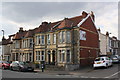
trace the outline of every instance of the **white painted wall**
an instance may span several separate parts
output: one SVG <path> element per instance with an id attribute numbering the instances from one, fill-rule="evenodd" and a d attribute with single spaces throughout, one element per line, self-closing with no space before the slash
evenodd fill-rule
<path id="1" fill-rule="evenodd" d="M 106 35 L 105 35 L 101 33 L 99 33 L 100 46 L 100 49 L 101 53 L 99 54 L 106 55 L 107 46 L 108 44 L 107 43 L 107 39 Z"/>

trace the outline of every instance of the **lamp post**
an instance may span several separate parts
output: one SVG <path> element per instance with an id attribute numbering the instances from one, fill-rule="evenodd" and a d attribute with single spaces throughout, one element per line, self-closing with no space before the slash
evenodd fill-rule
<path id="1" fill-rule="evenodd" d="M 3 46 L 4 34 L 4 30 L 0 30 L 3 32 L 2 43 L 2 61 L 4 58 L 3 50 Z"/>

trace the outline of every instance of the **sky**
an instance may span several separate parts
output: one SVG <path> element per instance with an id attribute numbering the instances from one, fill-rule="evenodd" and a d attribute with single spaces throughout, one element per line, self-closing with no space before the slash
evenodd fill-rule
<path id="1" fill-rule="evenodd" d="M 118 0 L 107 0 L 104 2 L 101 0 L 96 0 L 91 1 L 87 0 L 82 1 L 84 0 L 77 1 L 79 0 L 75 0 L 72 2 L 73 0 L 69 0 L 65 2 L 62 0 L 46 0 L 43 2 L 36 0 L 34 0 L 34 2 L 31 0 L 27 1 L 25 0 L 21 2 L 20 2 L 17 0 L 5 0 L 7 1 L 2 1 L 0 4 L 0 25 L 1 23 L 0 29 L 0 40 L 2 37 L 2 32 L 1 30 L 4 30 L 5 32 L 5 37 L 9 36 L 7 35 L 15 34 L 19 29 L 19 27 L 23 27 L 26 30 L 33 29 L 39 26 L 43 21 L 52 22 L 58 21 L 64 19 L 65 17 L 69 17 L 67 18 L 78 16 L 82 14 L 82 11 L 85 11 L 89 13 L 92 11 L 94 12 L 95 18 L 95 23 L 96 27 L 101 29 L 101 32 L 105 34 L 107 30 L 110 34 L 111 32 L 110 36 L 114 36 L 118 37 Z"/>

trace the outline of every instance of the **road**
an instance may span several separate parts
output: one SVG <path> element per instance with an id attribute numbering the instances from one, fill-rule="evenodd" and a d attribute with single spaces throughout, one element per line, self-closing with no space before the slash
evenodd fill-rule
<path id="1" fill-rule="evenodd" d="M 94 69 L 90 69 L 86 71 L 83 70 L 79 71 L 73 71 L 66 74 L 57 74 L 60 72 L 55 73 L 57 72 L 54 73 L 44 72 L 45 73 L 39 72 L 22 72 L 14 71 L 6 70 L 2 70 L 2 77 L 5 78 L 116 78 L 120 77 L 120 66 L 119 68 L 120 64 L 114 64 L 113 66 L 106 69 L 104 68 L 95 69 L 94 71 Z M 62 72 L 65 73 L 67 72 Z"/>

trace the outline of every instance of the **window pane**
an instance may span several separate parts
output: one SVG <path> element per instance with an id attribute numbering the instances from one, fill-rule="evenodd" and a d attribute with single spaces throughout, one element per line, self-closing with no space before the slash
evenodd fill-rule
<path id="1" fill-rule="evenodd" d="M 65 42 L 65 31 L 62 31 L 62 43 Z"/>
<path id="2" fill-rule="evenodd" d="M 53 34 L 53 43 L 56 44 L 56 34 Z"/>
<path id="3" fill-rule="evenodd" d="M 44 44 L 44 35 L 42 35 L 42 44 Z"/>
<path id="4" fill-rule="evenodd" d="M 62 43 L 62 32 L 60 32 L 58 38 L 59 36 L 59 42 Z"/>
<path id="5" fill-rule="evenodd" d="M 40 38 L 41 36 L 39 34 L 38 39 L 38 44 L 40 44 Z"/>
<path id="6" fill-rule="evenodd" d="M 70 62 L 70 50 L 67 50 L 67 62 Z"/>
<path id="7" fill-rule="evenodd" d="M 40 51 L 38 51 L 39 61 L 40 59 Z"/>
<path id="8" fill-rule="evenodd" d="M 50 44 L 50 35 L 48 33 L 47 38 L 47 43 Z"/>
<path id="9" fill-rule="evenodd" d="M 61 56 L 61 50 L 59 50 L 59 60 L 60 62 L 62 57 Z"/>
<path id="10" fill-rule="evenodd" d="M 36 62 L 38 59 L 37 55 L 38 57 L 38 55 L 36 50 Z"/>
<path id="11" fill-rule="evenodd" d="M 70 35 L 70 31 L 67 31 L 66 36 L 67 43 L 70 43 L 71 39 Z"/>

